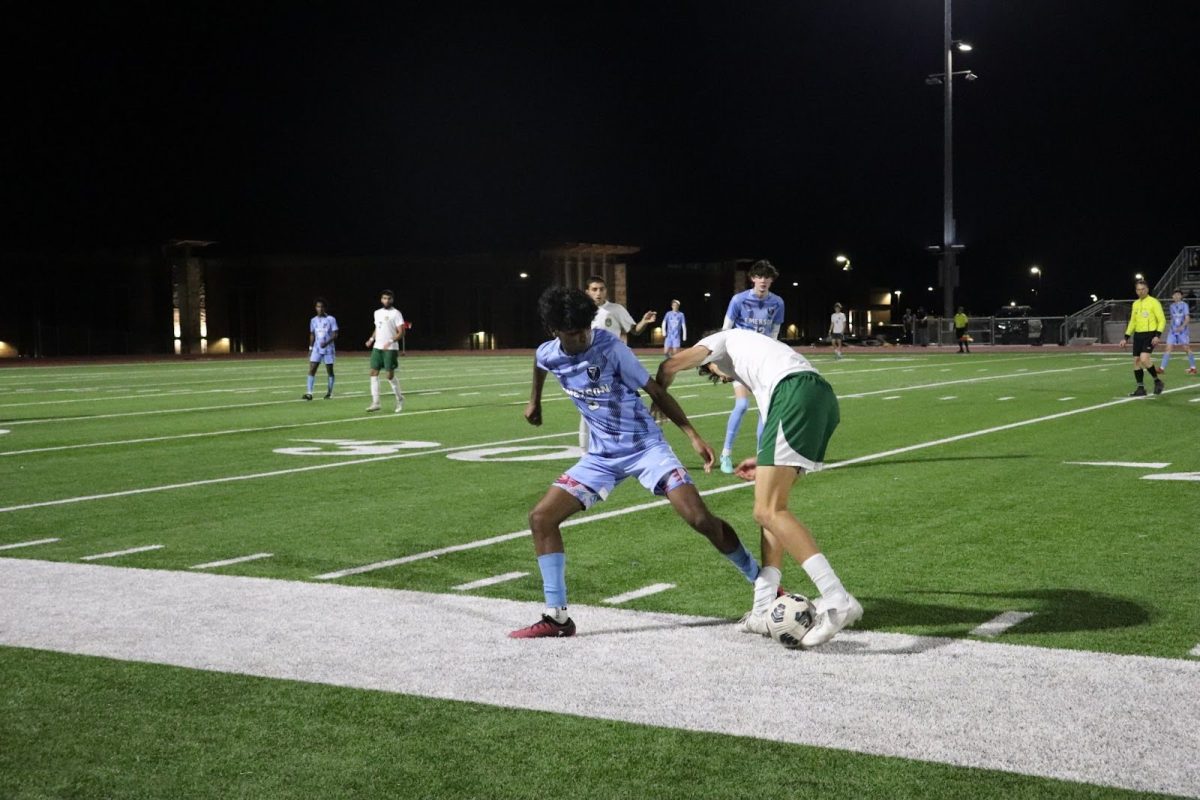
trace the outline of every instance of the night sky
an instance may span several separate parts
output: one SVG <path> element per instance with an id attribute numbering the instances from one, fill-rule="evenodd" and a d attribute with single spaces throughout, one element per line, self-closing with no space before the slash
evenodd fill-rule
<path id="1" fill-rule="evenodd" d="M 790 278 L 833 267 L 833 255 L 844 251 L 875 285 L 917 292 L 933 281 L 935 262 L 923 249 L 941 236 L 942 92 L 922 79 L 941 70 L 941 0 L 793 1 L 764 3 L 491 3 L 483 10 L 446 3 L 368 11 L 348 3 L 274 5 L 92 4 L 80 12 L 45 4 L 8 14 L 4 59 L 4 249 L 25 251 L 154 244 L 173 238 L 211 238 L 243 251 L 395 254 L 527 249 L 567 239 L 641 245 L 661 260 L 769 256 Z M 1070 311 L 1088 303 L 1087 293 L 1127 296 L 1134 271 L 1156 278 L 1182 246 L 1200 241 L 1200 3 L 1099 0 L 958 0 L 954 34 L 976 46 L 955 63 L 982 76 L 956 85 L 956 206 L 966 302 L 982 308 L 1031 295 L 1030 264 L 1045 269 L 1040 309 Z"/>

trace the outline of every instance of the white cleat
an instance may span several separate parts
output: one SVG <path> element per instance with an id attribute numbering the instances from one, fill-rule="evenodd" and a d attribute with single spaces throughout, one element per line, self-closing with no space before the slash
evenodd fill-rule
<path id="1" fill-rule="evenodd" d="M 841 604 L 835 605 L 823 597 L 817 598 L 813 603 L 818 613 L 817 622 L 801 639 L 801 646 L 807 649 L 826 643 L 844 628 L 853 626 L 862 618 L 863 612 L 861 604 L 851 595 L 847 594 L 847 600 Z"/>
<path id="2" fill-rule="evenodd" d="M 769 636 L 769 632 L 767 626 L 767 614 L 765 611 L 756 613 L 752 610 L 743 615 L 739 623 L 738 628 L 742 633 L 758 634 L 764 636 Z"/>
<path id="3" fill-rule="evenodd" d="M 379 411 L 381 407 L 378 402 L 374 402 L 366 408 L 366 412 L 374 412 Z"/>
<path id="4" fill-rule="evenodd" d="M 399 413 L 403 410 L 404 400 L 403 396 L 399 396 L 401 397 L 397 398 L 396 405 L 394 411 L 395 413 Z"/>

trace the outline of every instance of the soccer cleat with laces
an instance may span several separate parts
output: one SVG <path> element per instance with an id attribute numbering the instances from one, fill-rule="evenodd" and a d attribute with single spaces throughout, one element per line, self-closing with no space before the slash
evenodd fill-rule
<path id="1" fill-rule="evenodd" d="M 734 467 L 731 456 L 727 455 L 722 455 L 720 458 L 720 465 L 719 467 L 721 472 L 727 474 L 734 474 Z"/>
<path id="2" fill-rule="evenodd" d="M 752 610 L 742 616 L 739 621 L 738 628 L 741 632 L 765 636 L 769 636 L 769 631 L 767 625 L 767 612 L 756 613 Z"/>
<path id="3" fill-rule="evenodd" d="M 1146 396 L 1147 393 L 1143 385 L 1138 385 L 1133 392 L 1128 395 L 1131 397 L 1137 397 Z"/>
<path id="4" fill-rule="evenodd" d="M 557 638 L 574 636 L 576 632 L 576 626 L 572 619 L 568 618 L 564 623 L 558 623 L 551 617 L 547 615 L 542 615 L 541 619 L 536 623 L 509 633 L 509 638 L 525 639 L 530 638 Z"/>
<path id="5" fill-rule="evenodd" d="M 1154 381 L 1153 392 L 1154 395 L 1159 395 L 1163 392 L 1164 388 L 1164 384 L 1162 380 L 1157 379 Z"/>
<path id="6" fill-rule="evenodd" d="M 801 646 L 805 648 L 816 647 L 829 641 L 844 628 L 851 627 L 861 619 L 863 612 L 861 604 L 851 595 L 847 594 L 845 601 L 836 605 L 832 604 L 823 597 L 817 598 L 814 605 L 818 612 L 816 624 L 801 638 Z"/>

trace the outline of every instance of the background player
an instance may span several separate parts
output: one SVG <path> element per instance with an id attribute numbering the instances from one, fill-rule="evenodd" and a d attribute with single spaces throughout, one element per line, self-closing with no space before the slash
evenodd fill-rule
<path id="1" fill-rule="evenodd" d="M 842 348 L 846 327 L 846 316 L 842 311 L 842 307 L 840 303 L 835 303 L 834 307 L 834 311 L 830 318 L 830 324 L 829 333 L 834 349 L 836 360 L 842 359 Z"/>
<path id="2" fill-rule="evenodd" d="M 396 401 L 395 412 L 399 413 L 403 407 L 403 396 L 398 382 L 395 378 L 395 371 L 398 365 L 399 343 L 404 334 L 404 320 L 402 314 L 393 307 L 394 295 L 391 290 L 386 290 L 381 293 L 380 299 L 381 307 L 374 312 L 374 331 L 365 344 L 372 348 L 370 359 L 370 379 L 371 403 L 366 412 L 380 411 L 380 391 L 378 374 L 382 370 L 387 372 L 386 376 L 395 396 Z"/>
<path id="3" fill-rule="evenodd" d="M 1183 293 L 1181 288 L 1176 288 L 1172 294 L 1172 302 L 1168 310 L 1168 327 L 1166 347 L 1159 369 L 1159 373 L 1165 373 L 1170 355 L 1175 344 L 1185 347 L 1189 363 L 1187 373 L 1193 375 L 1197 374 L 1195 359 L 1190 343 L 1190 307 L 1183 299 Z"/>
<path id="4" fill-rule="evenodd" d="M 855 623 L 862 617 L 862 606 L 847 592 L 808 529 L 788 508 L 789 493 L 799 475 L 822 468 L 827 445 L 840 419 L 837 400 L 830 386 L 807 360 L 786 345 L 749 331 L 733 330 L 714 333 L 659 366 L 657 380 L 665 389 L 679 371 L 697 367 L 715 382 L 739 381 L 753 392 L 761 415 L 766 417 L 766 435 L 761 437 L 757 456 L 739 463 L 736 474 L 755 483 L 754 517 L 762 528 L 762 569 L 755 583 L 754 604 L 742 621 L 744 631 L 766 635 L 767 612 L 778 591 L 783 548 L 800 563 L 821 594 L 814 602 L 818 612 L 817 621 L 801 640 L 802 646 L 813 647 L 829 640 L 844 627 Z"/>
<path id="5" fill-rule="evenodd" d="M 752 582 L 758 576 L 758 565 L 727 523 L 711 514 L 637 392 L 642 389 L 687 436 L 709 472 L 715 458 L 712 450 L 697 433 L 675 400 L 652 379 L 630 349 L 612 334 L 590 327 L 595 310 L 589 298 L 577 289 L 549 288 L 538 301 L 542 323 L 556 337 L 538 347 L 535 362 L 531 398 L 523 414 L 532 425 L 542 424 L 541 397 L 547 372 L 552 372 L 578 409 L 590 422 L 592 446 L 581 460 L 556 480 L 528 515 L 546 600 L 546 609 L 540 621 L 509 634 L 514 638 L 570 637 L 577 630 L 568 613 L 565 574 L 565 551 L 559 525 L 571 516 L 606 498 L 615 486 L 631 475 L 655 495 L 665 495 L 679 516 L 711 542 Z"/>
<path id="6" fill-rule="evenodd" d="M 326 313 L 326 304 L 323 298 L 317 298 L 314 302 L 315 315 L 310 321 L 309 345 L 310 349 L 309 366 L 306 389 L 303 399 L 310 402 L 313 398 L 313 392 L 315 375 L 320 363 L 325 363 L 327 374 L 327 391 L 323 399 L 331 399 L 334 383 L 335 343 L 338 333 L 337 319 Z"/>
<path id="7" fill-rule="evenodd" d="M 736 329 L 749 330 L 777 339 L 784 317 L 784 303 L 782 299 L 768 290 L 779 274 L 776 268 L 767 260 L 761 260 L 754 263 L 748 273 L 754 287 L 734 295 L 729 304 L 723 326 L 724 330 Z M 720 468 L 723 473 L 732 474 L 734 470 L 732 460 L 733 446 L 749 403 L 749 391 L 740 383 L 734 382 L 735 405 L 727 423 L 726 435 L 721 455 Z M 761 433 L 762 419 L 760 415 L 758 428 Z"/>
<path id="8" fill-rule="evenodd" d="M 1132 336 L 1136 388 L 1129 396 L 1146 396 L 1143 378 L 1143 370 L 1148 371 L 1154 382 L 1154 394 L 1161 394 L 1164 388 L 1164 383 L 1158 376 L 1152 361 L 1153 347 L 1159 343 L 1159 337 L 1165 327 L 1165 320 L 1160 302 L 1149 294 L 1148 284 L 1143 280 L 1138 280 L 1135 284 L 1135 289 L 1138 299 L 1134 301 L 1129 322 L 1121 346 L 1129 344 Z"/>
<path id="9" fill-rule="evenodd" d="M 671 301 L 671 310 L 664 315 L 664 353 L 669 358 L 680 350 L 681 345 L 687 338 L 686 317 L 679 309 L 681 304 L 679 300 L 675 299 Z"/>

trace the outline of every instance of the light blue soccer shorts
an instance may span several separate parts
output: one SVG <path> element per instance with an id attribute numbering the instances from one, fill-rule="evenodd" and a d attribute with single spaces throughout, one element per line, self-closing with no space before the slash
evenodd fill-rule
<path id="1" fill-rule="evenodd" d="M 1179 333 L 1172 331 L 1167 334 L 1167 343 L 1174 346 L 1179 345 L 1190 345 L 1190 331 L 1188 327 L 1184 326 L 1183 331 Z"/>
<path id="2" fill-rule="evenodd" d="M 666 441 L 660 441 L 646 450 L 627 456 L 606 456 L 590 452 L 552 484 L 571 494 L 587 509 L 607 497 L 612 490 L 627 477 L 636 476 L 642 485 L 656 495 L 664 495 L 680 486 L 694 482 Z"/>
<path id="3" fill-rule="evenodd" d="M 681 348 L 681 337 L 669 335 L 665 337 L 664 346 L 666 348 Z"/>
<path id="4" fill-rule="evenodd" d="M 314 345 L 310 353 L 309 362 L 314 363 L 335 364 L 335 349 L 331 346 L 323 348 L 318 345 Z"/>

